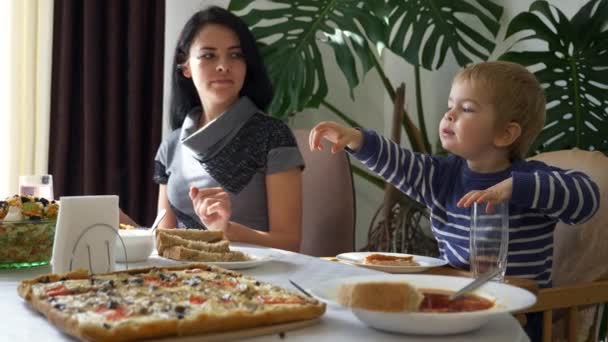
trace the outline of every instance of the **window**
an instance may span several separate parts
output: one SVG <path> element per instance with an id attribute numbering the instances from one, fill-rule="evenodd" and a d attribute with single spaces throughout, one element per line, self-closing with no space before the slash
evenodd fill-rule
<path id="1" fill-rule="evenodd" d="M 10 73 L 11 58 L 10 47 L 11 42 L 12 26 L 12 1 L 0 1 L 0 152 L 0 188 L 0 200 L 9 195 L 9 186 L 13 180 L 10 179 L 9 162 L 6 158 L 6 151 L 15 148 L 10 142 L 11 115 L 10 110 L 11 106 L 9 101 L 11 100 L 9 94 L 10 81 L 9 77 Z"/>

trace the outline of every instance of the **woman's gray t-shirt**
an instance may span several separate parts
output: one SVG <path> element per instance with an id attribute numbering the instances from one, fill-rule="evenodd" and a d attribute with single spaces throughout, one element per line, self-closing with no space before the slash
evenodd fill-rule
<path id="1" fill-rule="evenodd" d="M 158 150 L 155 160 L 154 180 L 159 184 L 165 184 L 168 200 L 177 217 L 178 227 L 202 228 L 203 224 L 195 213 L 188 193 L 191 186 L 199 188 L 216 187 L 220 186 L 229 192 L 232 208 L 231 220 L 257 230 L 268 231 L 268 215 L 266 185 L 266 176 L 298 167 L 303 169 L 304 163 L 293 134 L 286 124 L 279 120 L 263 114 L 249 98 L 243 96 L 234 106 L 201 129 L 196 129 L 201 113 L 200 108 L 193 110 L 186 118 L 181 128 L 174 131 L 164 140 Z"/>

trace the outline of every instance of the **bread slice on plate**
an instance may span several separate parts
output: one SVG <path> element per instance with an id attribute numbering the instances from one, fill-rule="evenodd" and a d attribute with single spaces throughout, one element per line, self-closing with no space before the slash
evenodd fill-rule
<path id="1" fill-rule="evenodd" d="M 358 308 L 375 311 L 394 312 L 402 312 L 417 311 L 424 297 L 422 293 L 413 286 L 405 282 L 361 282 L 363 283 L 345 284 L 340 287 L 338 293 L 338 301 L 341 305 L 353 308 Z"/>
<path id="2" fill-rule="evenodd" d="M 208 242 L 214 242 L 219 241 L 223 239 L 223 232 L 221 231 L 204 230 L 196 229 L 185 229 L 175 228 L 171 229 L 159 228 L 156 231 L 157 234 L 164 233 L 177 236 L 188 240 L 192 240 Z"/>
<path id="3" fill-rule="evenodd" d="M 162 256 L 170 259 L 179 260 L 193 261 L 216 262 L 224 262 L 245 261 L 250 260 L 250 257 L 244 253 L 239 251 L 234 251 L 215 253 L 192 249 L 182 246 L 173 246 L 163 250 Z"/>
<path id="4" fill-rule="evenodd" d="M 161 254 L 167 248 L 174 246 L 182 246 L 187 248 L 209 252 L 217 253 L 229 251 L 229 241 L 225 240 L 220 240 L 216 242 L 207 242 L 203 240 L 191 240 L 183 238 L 178 235 L 174 235 L 168 232 L 160 231 L 157 235 L 156 239 L 157 243 L 157 249 Z"/>
<path id="5" fill-rule="evenodd" d="M 158 229 L 156 232 L 156 245 L 159 256 L 175 260 L 182 261 L 215 262 L 224 262 L 247 261 L 252 260 L 250 256 L 243 252 L 230 250 L 229 244 L 229 240 L 223 240 L 223 231 L 216 231 L 189 229 L 176 229 Z"/>

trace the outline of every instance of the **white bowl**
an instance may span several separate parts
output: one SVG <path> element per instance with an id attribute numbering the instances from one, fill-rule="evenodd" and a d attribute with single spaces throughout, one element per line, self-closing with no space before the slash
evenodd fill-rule
<path id="1" fill-rule="evenodd" d="M 461 333 L 477 329 L 487 322 L 495 315 L 504 314 L 525 309 L 533 305 L 536 301 L 535 295 L 524 289 L 502 283 L 488 282 L 473 293 L 496 302 L 491 309 L 468 312 L 435 313 L 423 312 L 403 312 L 397 313 L 376 311 L 354 308 L 352 310 L 355 316 L 366 325 L 378 329 L 393 332 L 410 334 L 431 335 L 440 335 Z M 335 279 L 318 284 L 311 293 L 322 300 L 339 305 L 336 300 L 340 285 L 373 281 L 394 282 L 406 282 L 420 289 L 434 289 L 456 291 L 472 281 L 472 278 L 431 275 L 414 274 L 394 275 L 385 275 L 361 276 Z"/>
<path id="2" fill-rule="evenodd" d="M 151 254 L 154 248 L 154 237 L 151 231 L 143 229 L 132 229 L 126 230 L 120 229 L 119 234 L 125 246 L 124 249 L 120 239 L 117 238 L 115 245 L 115 261 L 123 263 L 127 260 L 129 263 L 133 262 L 146 261 Z M 125 256 L 125 249 L 126 247 L 126 259 Z"/>

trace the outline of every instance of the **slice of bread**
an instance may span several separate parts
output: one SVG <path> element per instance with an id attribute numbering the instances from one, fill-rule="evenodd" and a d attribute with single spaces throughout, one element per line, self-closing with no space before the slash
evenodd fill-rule
<path id="1" fill-rule="evenodd" d="M 239 251 L 234 251 L 218 253 L 208 252 L 192 249 L 182 246 L 173 246 L 163 250 L 162 255 L 164 257 L 176 260 L 184 261 L 185 260 L 190 261 L 211 262 L 224 261 L 222 262 L 231 261 L 245 261 L 250 260 L 246 254 Z"/>
<path id="2" fill-rule="evenodd" d="M 345 284 L 340 287 L 338 293 L 338 302 L 342 305 L 354 308 L 358 308 L 375 311 L 394 312 L 402 312 L 417 311 L 424 297 L 414 286 L 404 282 L 366 282 L 364 283 Z"/>
<path id="3" fill-rule="evenodd" d="M 156 234 L 165 233 L 172 235 L 178 236 L 184 239 L 208 242 L 214 242 L 219 241 L 223 239 L 223 232 L 221 231 L 204 230 L 194 229 L 183 229 L 177 228 L 171 229 L 159 228 L 156 230 Z"/>
<path id="4" fill-rule="evenodd" d="M 168 232 L 169 233 L 162 231 L 157 234 L 156 240 L 157 246 L 157 250 L 161 253 L 167 248 L 174 246 L 183 246 L 192 249 L 208 252 L 220 253 L 221 252 L 229 252 L 229 242 L 226 240 L 222 240 L 215 242 L 208 242 L 196 240 L 191 240 L 185 239 L 176 235 L 172 235 Z"/>

